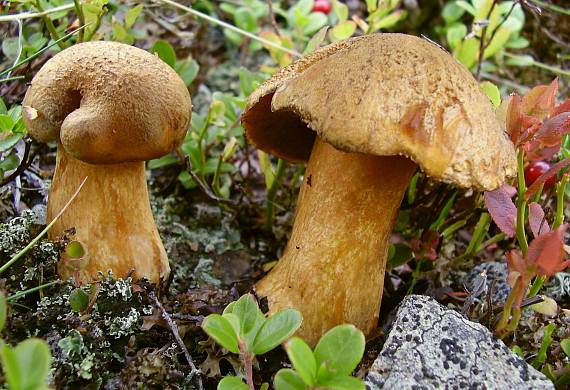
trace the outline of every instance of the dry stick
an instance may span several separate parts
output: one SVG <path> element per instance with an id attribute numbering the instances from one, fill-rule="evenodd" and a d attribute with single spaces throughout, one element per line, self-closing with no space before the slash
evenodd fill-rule
<path id="1" fill-rule="evenodd" d="M 226 203 L 233 206 L 237 206 L 236 202 L 232 200 L 217 196 L 210 188 L 193 170 L 191 162 L 188 156 L 184 158 L 186 165 L 187 171 L 193 179 L 207 196 L 213 200 L 222 203 Z"/>
<path id="2" fill-rule="evenodd" d="M 485 45 L 483 51 L 487 49 L 490 44 L 493 40 L 501 26 L 503 25 L 510 16 L 519 2 L 518 0 L 514 1 L 511 7 L 507 13 L 503 17 L 500 22 L 497 26 L 493 31 L 488 41 Z"/>
<path id="3" fill-rule="evenodd" d="M 267 0 L 268 7 L 269 13 L 269 20 L 272 27 L 276 34 L 280 37 L 281 37 L 281 35 L 276 21 L 275 16 L 273 11 L 272 0 Z"/>
<path id="4" fill-rule="evenodd" d="M 476 73 L 476 78 L 478 82 L 480 79 L 481 68 L 483 60 L 485 48 L 485 37 L 489 22 L 489 19 L 492 13 L 498 2 L 498 0 L 494 0 L 487 14 L 485 19 L 487 24 L 483 26 L 480 39 L 479 52 Z"/>
<path id="5" fill-rule="evenodd" d="M 7 262 L 0 268 L 0 274 L 4 272 L 7 269 L 15 262 L 20 258 L 32 247 L 46 234 L 57 221 L 78 195 L 81 190 L 89 177 L 86 176 L 76 191 L 69 200 L 51 222 L 25 247 Z"/>
<path id="6" fill-rule="evenodd" d="M 158 299 L 154 292 L 150 292 L 149 296 L 154 303 L 156 307 L 160 310 L 162 317 L 168 324 L 179 346 L 182 350 L 191 368 L 191 371 L 189 375 L 190 380 L 195 374 L 197 377 L 199 390 L 203 390 L 203 387 L 201 375 L 201 371 L 197 369 L 190 354 L 183 341 L 178 331 L 177 324 L 170 316 L 164 308 Z"/>
<path id="7" fill-rule="evenodd" d="M 50 14 L 64 11 L 68 11 L 74 8 L 75 4 L 68 4 L 35 13 L 27 12 L 0 16 L 0 22 L 4 22 L 8 21 L 19 20 L 34 18 L 39 18 L 44 17 Z"/>

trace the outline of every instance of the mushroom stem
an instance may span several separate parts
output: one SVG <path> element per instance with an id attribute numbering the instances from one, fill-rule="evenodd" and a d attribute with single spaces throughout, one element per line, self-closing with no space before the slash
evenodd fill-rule
<path id="1" fill-rule="evenodd" d="M 315 345 L 321 335 L 334 326 L 347 322 L 354 324 L 367 334 L 371 332 L 377 324 L 382 293 L 389 239 L 407 183 L 417 167 L 411 160 L 400 156 L 381 157 L 340 151 L 317 138 L 313 147 L 300 194 L 292 233 L 283 256 L 273 270 L 255 286 L 259 296 L 267 296 L 270 310 L 274 312 L 290 307 L 300 310 L 303 316 L 303 324 L 298 334 L 311 344 Z"/>
<path id="2" fill-rule="evenodd" d="M 81 281 L 89 282 L 98 280 L 98 271 L 107 272 L 110 268 L 116 277 L 125 278 L 130 271 L 134 270 L 133 278 L 146 277 L 154 283 L 167 280 L 170 270 L 167 256 L 154 221 L 149 202 L 144 162 L 136 162 L 107 165 L 92 165 L 82 162 L 67 154 L 60 143 L 57 150 L 56 167 L 49 196 L 47 216 L 50 221 L 60 211 L 86 176 L 88 177 L 85 187 L 48 233 L 51 240 L 60 239 L 67 229 L 76 228 L 75 239 L 81 242 L 87 250 L 88 256 L 87 267 L 80 272 Z M 58 271 L 62 277 L 69 277 L 74 273 L 60 262 Z"/>

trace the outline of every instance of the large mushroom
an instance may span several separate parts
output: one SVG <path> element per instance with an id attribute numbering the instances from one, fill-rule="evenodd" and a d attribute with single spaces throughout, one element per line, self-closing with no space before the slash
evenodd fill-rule
<path id="1" fill-rule="evenodd" d="M 514 147 L 495 116 L 492 106 L 470 73 L 444 50 L 423 39 L 401 34 L 375 34 L 347 40 L 325 47 L 281 70 L 259 87 L 250 97 L 242 119 L 248 139 L 260 149 L 293 162 L 308 161 L 304 182 L 301 188 L 292 233 L 283 255 L 273 270 L 255 286 L 260 297 L 267 296 L 270 312 L 292 307 L 302 311 L 303 319 L 300 335 L 313 345 L 329 328 L 344 322 L 353 323 L 368 334 L 377 324 L 382 293 L 389 239 L 408 181 L 418 166 L 431 178 L 461 187 L 491 190 L 498 187 L 517 170 Z"/>
<path id="2" fill-rule="evenodd" d="M 134 278 L 146 277 L 156 283 L 167 278 L 170 271 L 168 260 L 151 212 L 147 187 L 144 161 L 161 156 L 173 150 L 184 138 L 191 116 L 191 100 L 185 84 L 173 70 L 156 56 L 138 48 L 114 42 L 89 42 L 75 45 L 61 52 L 48 61 L 34 77 L 24 99 L 24 120 L 30 136 L 41 142 L 58 141 L 55 171 L 49 195 L 47 216 L 49 220 L 59 213 L 87 176 L 86 184 L 77 197 L 52 228 L 48 236 L 53 239 L 60 238 L 67 229 L 75 228 L 75 239 L 82 243 L 89 256 L 86 267 L 79 274 L 83 281 L 97 280 L 99 271 L 111 270 L 118 277 L 125 277 L 134 270 Z M 59 273 L 66 278 L 73 272 L 60 263 Z"/>

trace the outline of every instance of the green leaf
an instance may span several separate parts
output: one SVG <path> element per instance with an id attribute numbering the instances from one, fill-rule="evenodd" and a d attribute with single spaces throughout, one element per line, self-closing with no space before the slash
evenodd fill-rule
<path id="1" fill-rule="evenodd" d="M 76 312 L 81 312 L 88 308 L 89 300 L 89 295 L 84 291 L 80 288 L 76 288 L 70 293 L 69 297 L 69 301 L 71 309 Z"/>
<path id="2" fill-rule="evenodd" d="M 329 26 L 324 26 L 310 39 L 304 51 L 303 50 L 303 55 L 306 55 L 312 53 L 315 49 L 321 45 L 326 37 L 326 34 L 328 30 Z"/>
<path id="3" fill-rule="evenodd" d="M 141 12 L 142 12 L 144 6 L 145 5 L 141 3 L 131 9 L 125 13 L 125 26 L 128 30 L 129 29 L 133 26 Z"/>
<path id="4" fill-rule="evenodd" d="M 459 20 L 463 15 L 465 13 L 465 9 L 460 6 L 455 2 L 447 2 L 443 8 L 442 12 L 442 16 L 445 21 L 448 25 Z"/>
<path id="5" fill-rule="evenodd" d="M 33 338 L 29 338 L 12 348 L 6 345 L 2 351 L 2 362 L 7 381 L 12 390 L 16 390 L 47 389 L 46 382 L 50 367 L 51 359 L 49 348 L 44 340 Z"/>
<path id="6" fill-rule="evenodd" d="M 522 49 L 528 47 L 530 43 L 526 38 L 519 36 L 514 36 L 512 34 L 505 46 L 508 48 L 515 49 Z"/>
<path id="7" fill-rule="evenodd" d="M 316 361 L 312 351 L 308 345 L 302 339 L 295 337 L 288 341 L 285 345 L 288 357 L 296 371 L 306 384 L 310 386 L 314 386 L 316 381 L 317 369 Z"/>
<path id="8" fill-rule="evenodd" d="M 347 20 L 348 18 L 349 13 L 348 6 L 344 4 L 337 0 L 336 0 L 334 1 L 333 2 L 333 10 L 338 19 L 341 23 Z"/>
<path id="9" fill-rule="evenodd" d="M 546 361 L 548 349 L 549 349 L 552 342 L 553 341 L 552 334 L 556 328 L 556 324 L 550 323 L 544 328 L 543 337 L 540 349 L 537 355 L 531 364 L 534 368 L 539 369 L 544 363 Z"/>
<path id="10" fill-rule="evenodd" d="M 512 66 L 525 67 L 534 65 L 535 62 L 533 57 L 530 55 L 517 55 L 509 58 L 506 61 L 507 64 Z"/>
<path id="11" fill-rule="evenodd" d="M 243 380 L 237 377 L 233 376 L 226 376 L 219 382 L 217 386 L 217 390 L 249 390 L 249 388 L 243 381 Z"/>
<path id="12" fill-rule="evenodd" d="M 319 341 L 314 351 L 318 367 L 324 363 L 328 371 L 333 373 L 337 376 L 349 376 L 356 367 L 362 358 L 364 352 L 365 340 L 363 333 L 353 325 L 347 324 L 337 326 L 325 333 Z"/>
<path id="13" fill-rule="evenodd" d="M 233 301 L 229 303 L 223 311 L 223 314 L 232 313 L 233 313 L 233 308 L 234 308 L 237 301 Z"/>
<path id="14" fill-rule="evenodd" d="M 10 389 L 17 390 L 22 389 L 22 370 L 20 366 L 17 358 L 13 349 L 8 345 L 3 345 L 1 351 L 0 349 L 0 354 L 2 362 L 2 367 L 6 377 L 6 380 L 8 384 Z"/>
<path id="15" fill-rule="evenodd" d="M 232 313 L 238 317 L 240 321 L 240 335 L 245 335 L 255 329 L 258 324 L 259 320 L 259 316 L 263 317 L 263 315 L 259 309 L 256 301 L 252 294 L 245 294 L 237 300 L 235 304 L 232 309 Z"/>
<path id="16" fill-rule="evenodd" d="M 198 74 L 200 68 L 198 63 L 192 58 L 187 58 L 186 60 L 178 61 L 176 64 L 175 69 L 178 74 L 184 82 L 187 87 L 194 81 Z"/>
<path id="17" fill-rule="evenodd" d="M 336 376 L 334 377 L 322 382 L 319 382 L 317 386 L 320 388 L 325 388 L 329 390 L 364 390 L 365 386 L 361 380 L 357 378 L 348 376 Z"/>
<path id="18" fill-rule="evenodd" d="M 346 39 L 352 36 L 356 28 L 356 23 L 352 21 L 345 21 L 340 23 L 335 26 L 330 30 L 329 34 L 331 41 L 338 41 Z"/>
<path id="19" fill-rule="evenodd" d="M 290 369 L 281 369 L 276 373 L 274 380 L 274 385 L 276 390 L 305 390 L 309 388 L 303 381 L 299 374 L 294 371 Z"/>
<path id="20" fill-rule="evenodd" d="M 566 356 L 570 358 L 570 338 L 565 338 L 567 339 L 563 339 L 560 343 L 560 345 Z"/>
<path id="21" fill-rule="evenodd" d="M 253 73 L 244 67 L 240 67 L 239 72 L 239 78 L 240 90 L 244 96 L 248 96 L 260 85 L 260 81 L 258 77 Z"/>
<path id="22" fill-rule="evenodd" d="M 520 357 L 524 359 L 524 353 L 519 345 L 515 345 L 511 347 L 512 351 Z"/>
<path id="23" fill-rule="evenodd" d="M 465 67 L 470 68 L 476 63 L 478 55 L 479 49 L 479 40 L 474 37 L 467 39 L 460 44 L 454 52 L 454 55 Z"/>
<path id="24" fill-rule="evenodd" d="M 328 21 L 328 19 L 326 15 L 322 13 L 318 12 L 319 13 L 311 13 L 308 18 L 308 22 L 303 29 L 303 33 L 305 36 L 309 36 L 313 34 L 326 25 Z"/>
<path id="25" fill-rule="evenodd" d="M 231 324 L 228 320 L 217 314 L 211 314 L 204 319 L 202 326 L 205 332 L 219 344 L 230 352 L 238 354 L 239 353 L 238 338 Z"/>
<path id="26" fill-rule="evenodd" d="M 297 13 L 301 15 L 308 15 L 311 13 L 313 5 L 314 5 L 314 0 L 299 0 L 301 1 L 297 1 L 295 5 L 289 9 L 289 12 L 293 14 Z"/>
<path id="27" fill-rule="evenodd" d="M 259 355 L 263 354 L 273 349 L 285 341 L 298 329 L 301 324 L 301 315 L 299 311 L 292 309 L 288 309 L 274 314 L 267 319 L 260 329 L 253 343 L 253 350 L 254 354 Z"/>
<path id="28" fill-rule="evenodd" d="M 390 268 L 394 268 L 407 263 L 413 258 L 413 252 L 409 246 L 401 243 L 396 243 L 398 244 L 391 245 L 389 249 L 388 266 Z"/>
<path id="29" fill-rule="evenodd" d="M 123 25 L 117 22 L 113 22 L 111 27 L 112 35 L 114 40 L 117 41 L 125 43 L 130 44 L 134 41 L 134 37 L 130 36 L 128 32 Z"/>
<path id="30" fill-rule="evenodd" d="M 1 161 L 0 162 L 0 169 L 5 172 L 8 171 L 16 169 L 19 166 L 20 162 L 19 157 L 15 154 L 11 154 Z"/>
<path id="31" fill-rule="evenodd" d="M 241 325 L 240 324 L 240 320 L 235 314 L 231 313 L 225 313 L 221 316 L 225 319 L 230 323 L 234 331 L 238 336 L 238 340 L 242 337 L 240 333 L 240 329 Z"/>
<path id="32" fill-rule="evenodd" d="M 17 37 L 5 37 L 7 38 L 3 38 L 2 45 L 2 50 L 5 56 L 13 60 L 15 60 L 18 55 L 19 44 L 18 39 Z"/>
<path id="33" fill-rule="evenodd" d="M 446 36 L 448 42 L 451 49 L 455 49 L 461 42 L 467 33 L 467 28 L 464 24 L 460 23 L 456 23 L 448 28 Z"/>
<path id="34" fill-rule="evenodd" d="M 4 115 L 7 114 L 7 108 L 2 98 L 0 96 L 0 115 Z"/>
<path id="35" fill-rule="evenodd" d="M 366 0 L 367 10 L 368 13 L 371 13 L 377 9 L 378 4 L 378 0 Z"/>
<path id="36" fill-rule="evenodd" d="M 7 316 L 7 305 L 6 298 L 3 292 L 0 291 L 0 331 L 4 328 Z"/>
<path id="37" fill-rule="evenodd" d="M 488 96 L 492 103 L 494 107 L 499 107 L 501 103 L 501 95 L 499 90 L 497 86 L 491 82 L 489 81 L 484 81 L 480 83 L 480 86 L 487 96 Z"/>
<path id="38" fill-rule="evenodd" d="M 153 170 L 151 169 L 156 169 L 176 164 L 180 161 L 179 160 L 175 155 L 169 154 L 164 156 L 157 159 L 151 160 L 147 163 L 147 168 Z"/>
<path id="39" fill-rule="evenodd" d="M 163 40 L 157 40 L 154 44 L 149 52 L 158 54 L 159 58 L 173 68 L 175 68 L 176 60 L 176 55 L 173 47 L 167 41 Z"/>
<path id="40" fill-rule="evenodd" d="M 496 34 L 485 50 L 484 53 L 484 58 L 488 58 L 492 56 L 504 48 L 510 36 L 511 31 L 504 27 L 500 27 Z"/>
<path id="41" fill-rule="evenodd" d="M 474 16 L 476 14 L 476 10 L 475 9 L 469 2 L 460 0 L 456 2 L 457 6 L 463 9 L 469 13 Z"/>
<path id="42" fill-rule="evenodd" d="M 234 16 L 237 27 L 249 32 L 257 32 L 257 21 L 255 17 L 252 12 L 248 9 L 244 7 L 239 7 L 236 12 Z"/>
<path id="43" fill-rule="evenodd" d="M 15 124 L 13 120 L 9 115 L 5 114 L 0 114 L 0 131 L 4 132 L 7 131 L 11 131 L 14 125 Z"/>
<path id="44" fill-rule="evenodd" d="M 378 22 L 374 23 L 373 30 L 375 31 L 392 27 L 407 15 L 407 11 L 399 10 L 395 11 L 379 20 Z"/>

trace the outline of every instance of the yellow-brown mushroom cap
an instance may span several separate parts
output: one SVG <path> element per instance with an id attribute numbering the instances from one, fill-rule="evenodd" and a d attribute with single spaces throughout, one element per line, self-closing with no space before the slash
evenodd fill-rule
<path id="1" fill-rule="evenodd" d="M 60 141 L 67 153 L 82 161 L 94 164 L 108 164 L 148 160 L 159 157 L 171 151 L 184 139 L 191 117 L 191 100 L 187 88 L 176 72 L 156 56 L 141 49 L 115 42 L 88 42 L 75 45 L 59 53 L 47 62 L 34 77 L 24 99 L 24 120 L 30 136 L 42 142 Z"/>
<path id="2" fill-rule="evenodd" d="M 268 80 L 251 95 L 242 120 L 249 140 L 261 149 L 291 161 L 307 161 L 316 135 L 341 150 L 376 155 L 404 155 L 412 159 L 432 178 L 460 186 L 489 190 L 497 188 L 516 172 L 516 160 L 514 147 L 495 115 L 492 105 L 468 70 L 439 47 L 423 39 L 403 34 L 374 34 L 347 40 L 321 49 L 283 69 Z"/>

